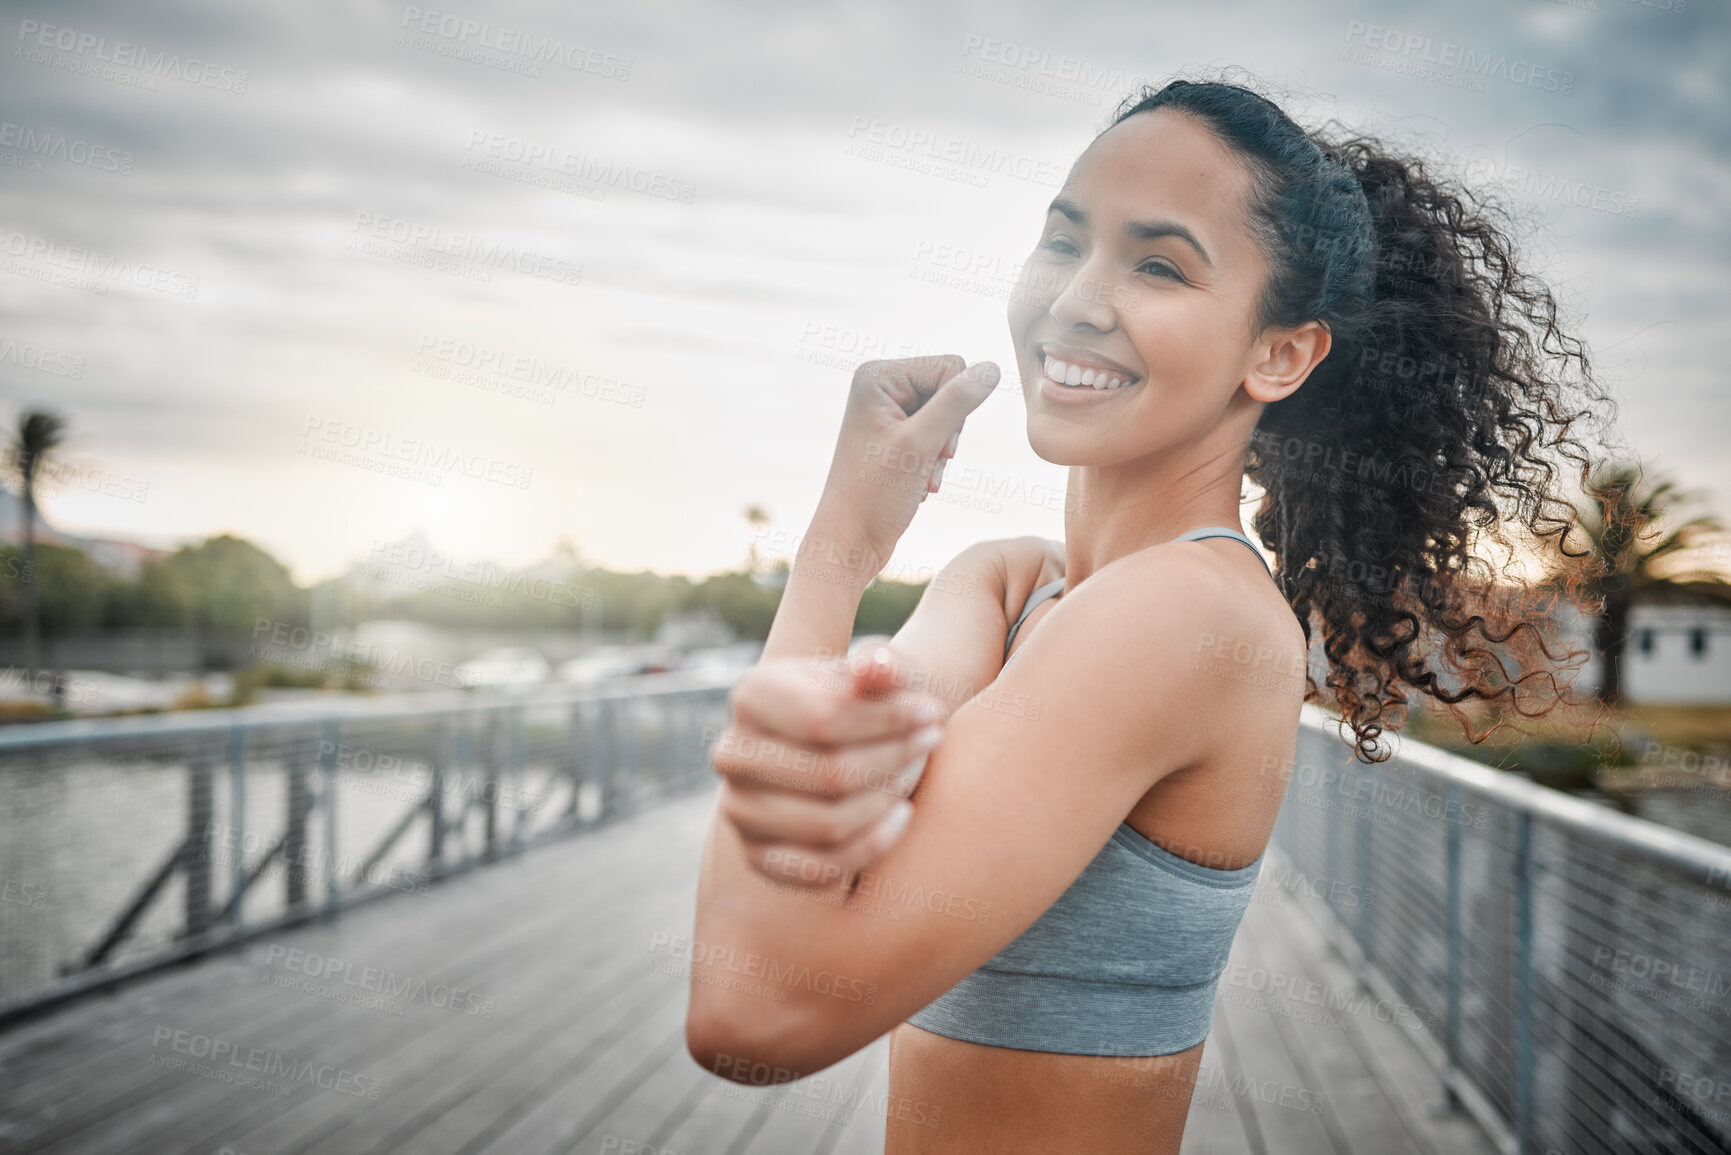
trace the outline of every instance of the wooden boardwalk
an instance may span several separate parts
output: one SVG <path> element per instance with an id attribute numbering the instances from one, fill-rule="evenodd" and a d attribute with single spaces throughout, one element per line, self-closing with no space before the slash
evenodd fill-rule
<path id="1" fill-rule="evenodd" d="M 656 941 L 690 934 L 695 866 L 713 793 L 707 791 L 644 812 L 611 827 L 443 882 L 424 895 L 400 895 L 348 912 L 340 921 L 278 933 L 234 952 L 149 978 L 0 1034 L 0 1152 L 83 1153 L 522 1155 L 562 1152 L 656 1155 L 737 1155 L 742 1152 L 865 1155 L 883 1147 L 887 1040 L 800 1084 L 757 1091 L 703 1073 L 683 1050 L 685 982 Z M 1185 1153 L 1479 1153 L 1493 1146 L 1463 1112 L 1446 1108 L 1441 1087 L 1392 1008 L 1362 994 L 1296 896 L 1265 888 L 1252 903 L 1221 990 L 1184 1141 Z M 399 995 L 372 1006 L 346 998 L 389 984 Z M 1364 1002 L 1332 1013 L 1317 1005 L 1351 997 Z"/>

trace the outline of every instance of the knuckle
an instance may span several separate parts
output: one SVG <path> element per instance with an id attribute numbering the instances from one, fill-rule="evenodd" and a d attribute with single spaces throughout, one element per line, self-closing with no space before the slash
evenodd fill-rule
<path id="1" fill-rule="evenodd" d="M 863 362 L 856 368 L 853 379 L 856 385 L 876 377 L 888 367 L 888 363 L 880 359 L 874 359 Z"/>
<path id="2" fill-rule="evenodd" d="M 833 744 L 840 731 L 843 704 L 831 696 L 822 700 L 814 706 L 807 722 L 808 730 L 812 738 L 823 744 Z"/>

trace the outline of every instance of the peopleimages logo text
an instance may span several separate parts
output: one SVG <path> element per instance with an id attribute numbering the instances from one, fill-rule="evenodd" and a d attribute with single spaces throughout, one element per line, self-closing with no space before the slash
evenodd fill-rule
<path id="1" fill-rule="evenodd" d="M 170 77 L 201 86 L 242 94 L 246 92 L 249 76 L 246 71 L 217 65 L 191 57 L 183 59 L 179 53 L 156 51 L 125 41 L 109 42 L 108 38 L 66 27 L 45 24 L 25 18 L 21 22 L 17 39 L 31 45 L 54 49 L 119 67 L 133 69 L 159 77 Z"/>
<path id="2" fill-rule="evenodd" d="M 1345 39 L 1349 42 L 1358 41 L 1368 48 L 1401 57 L 1416 57 L 1420 62 L 1486 79 L 1494 79 L 1569 95 L 1573 93 L 1574 73 L 1545 67 L 1520 59 L 1511 59 L 1504 53 L 1476 50 L 1456 43 L 1358 21 L 1350 21 Z"/>

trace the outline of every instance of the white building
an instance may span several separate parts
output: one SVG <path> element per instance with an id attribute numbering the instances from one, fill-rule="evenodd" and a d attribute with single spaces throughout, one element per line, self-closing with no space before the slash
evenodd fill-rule
<path id="1" fill-rule="evenodd" d="M 1622 678 L 1624 697 L 1634 703 L 1678 705 L 1731 705 L 1731 604 L 1711 595 L 1687 589 L 1646 591 L 1638 595 L 1630 615 L 1630 636 L 1623 653 Z M 1578 685 L 1582 690 L 1598 686 L 1602 661 L 1596 654 L 1583 669 Z M 1576 624 L 1576 642 L 1590 649 L 1592 621 L 1586 618 Z"/>

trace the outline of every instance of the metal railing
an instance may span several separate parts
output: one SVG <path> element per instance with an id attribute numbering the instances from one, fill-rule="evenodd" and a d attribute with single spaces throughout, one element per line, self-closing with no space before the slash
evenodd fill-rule
<path id="1" fill-rule="evenodd" d="M 0 1023 L 148 969 L 388 894 L 424 892 L 439 878 L 632 813 L 656 797 L 714 782 L 706 748 L 726 719 L 726 694 L 739 671 L 630 677 L 593 689 L 560 689 L 528 695 L 429 694 L 40 724 L 0 729 Z"/>
<path id="2" fill-rule="evenodd" d="M 1453 1096 L 1471 1110 L 1509 1155 L 1731 1152 L 1731 848 L 1647 822 L 1416 742 L 1402 742 L 1392 760 L 1376 765 L 1354 762 L 1329 715 L 1308 706 L 1274 839 L 1294 876 L 1280 881 L 1321 901 L 1336 944 L 1377 996 L 1406 1006 L 1420 1049 L 1437 1066 Z"/>

